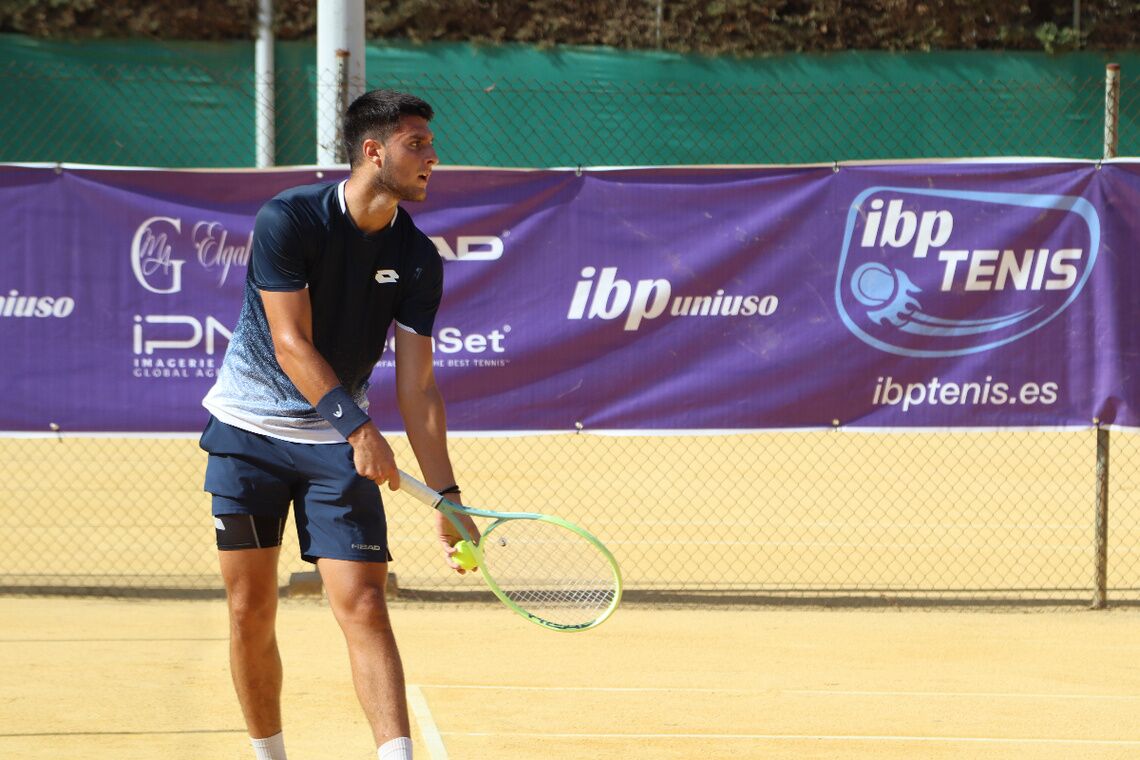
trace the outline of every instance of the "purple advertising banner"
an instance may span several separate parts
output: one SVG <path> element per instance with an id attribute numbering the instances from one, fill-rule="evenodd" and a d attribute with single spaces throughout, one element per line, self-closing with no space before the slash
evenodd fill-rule
<path id="1" fill-rule="evenodd" d="M 445 294 L 435 331 L 436 372 L 455 431 L 605 430 L 627 431 L 819 428 L 966 428 L 1140 425 L 1140 163 L 1008 160 L 811 167 L 674 168 L 580 171 L 441 170 L 433 176 L 429 200 L 406 207 L 445 259 Z M 289 186 L 341 179 L 342 170 L 167 171 L 0 165 L 0 214 L 4 266 L 0 273 L 0 377 L 7 402 L 0 413 L 0 430 L 30 432 L 194 432 L 207 418 L 200 402 L 220 367 L 240 305 L 255 213 L 268 198 Z M 399 430 L 390 350 L 373 373 L 371 414 L 383 430 Z"/>

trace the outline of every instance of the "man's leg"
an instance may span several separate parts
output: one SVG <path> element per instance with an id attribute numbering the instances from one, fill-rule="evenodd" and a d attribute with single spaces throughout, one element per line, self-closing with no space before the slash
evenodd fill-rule
<path id="1" fill-rule="evenodd" d="M 275 619 L 278 599 L 277 570 L 279 546 L 260 549 L 246 549 L 220 552 L 221 570 L 227 593 L 230 622 L 230 667 L 235 688 L 251 738 L 258 739 L 274 736 L 282 731 L 280 700 L 283 672 L 275 632 Z"/>
<path id="2" fill-rule="evenodd" d="M 345 636 L 356 693 L 372 729 L 377 746 L 381 746 L 394 739 L 410 736 L 410 731 L 403 670 L 387 608 L 385 594 L 388 564 L 382 563 L 322 559 L 317 563 L 334 614 Z"/>
<path id="3" fill-rule="evenodd" d="M 282 669 L 275 632 L 277 604 L 277 564 L 282 536 L 292 498 L 293 460 L 287 443 L 227 425 L 211 416 L 201 436 L 200 447 L 210 454 L 206 468 L 204 489 L 213 495 L 211 508 L 230 618 L 230 664 L 232 677 L 257 760 L 284 760 L 280 699 L 282 683 Z"/>

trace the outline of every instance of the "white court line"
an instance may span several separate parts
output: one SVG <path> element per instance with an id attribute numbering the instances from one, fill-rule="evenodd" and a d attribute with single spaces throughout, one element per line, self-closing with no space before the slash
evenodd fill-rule
<path id="1" fill-rule="evenodd" d="M 465 690 L 524 691 L 556 691 L 560 692 L 573 691 L 596 692 L 676 692 L 699 693 L 737 693 L 763 690 L 724 688 L 725 689 L 686 687 L 601 687 L 579 686 L 536 686 L 514 685 L 474 685 L 452 684 L 420 684 L 422 688 Z"/>
<path id="2" fill-rule="evenodd" d="M 738 688 L 658 687 L 616 687 L 503 685 L 421 684 L 422 688 L 459 690 L 592 692 L 607 693 L 656 693 L 737 694 L 746 693 L 780 695 L 876 697 L 903 697 L 907 698 L 924 697 L 938 698 L 1070 700 L 1139 701 L 1140 695 L 1115 695 L 1015 692 L 964 692 L 837 690 Z"/>
<path id="3" fill-rule="evenodd" d="M 783 693 L 813 696 L 901 697 L 961 698 L 1057 700 L 1086 700 L 1131 701 L 1140 700 L 1140 695 L 1112 695 L 1051 693 L 987 692 L 966 692 L 894 691 L 840 690 L 788 690 Z"/>
<path id="4" fill-rule="evenodd" d="M 1111 740 L 1050 738 L 921 736 L 863 735 L 815 735 L 662 733 L 536 733 L 511 731 L 509 736 L 539 739 L 606 739 L 629 740 L 664 739 L 767 741 L 892 742 L 1001 744 L 1103 746 L 1140 746 L 1140 740 Z M 446 732 L 446 735 L 486 738 L 506 735 L 492 732 Z"/>
<path id="5" fill-rule="evenodd" d="M 425 698 L 419 686 L 414 684 L 410 684 L 405 688 L 409 705 L 424 739 L 430 760 L 448 760 L 448 755 L 440 733 L 428 706 Z"/>
<path id="6" fill-rule="evenodd" d="M 701 733 L 525 733 L 512 731 L 510 736 L 540 739 L 654 740 L 661 739 L 684 740 L 801 742 L 865 742 L 965 744 L 1140 747 L 1140 739 L 1094 739 L 1035 737 L 978 737 L 956 736 L 753 734 Z M 754 689 L 713 689 L 686 687 L 586 687 L 491 685 L 423 684 L 424 688 L 466 690 L 618 692 L 761 693 L 813 696 L 900 697 L 1039 699 L 1108 700 L 1140 700 L 1139 695 L 1056 694 L 996 692 L 921 692 L 887 691 Z M 442 735 L 487 738 L 504 735 L 494 732 L 443 732 Z"/>

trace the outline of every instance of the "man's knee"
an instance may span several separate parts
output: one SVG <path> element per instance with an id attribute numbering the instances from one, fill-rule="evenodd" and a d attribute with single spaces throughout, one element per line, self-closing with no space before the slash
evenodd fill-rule
<path id="1" fill-rule="evenodd" d="M 227 597 L 231 626 L 239 630 L 252 632 L 260 630 L 272 630 L 274 626 L 277 606 L 276 588 L 272 594 L 244 589 L 246 590 L 231 590 Z"/>
<path id="2" fill-rule="evenodd" d="M 231 626 L 236 632 L 252 635 L 263 634 L 274 629 L 278 598 L 275 557 L 254 557 L 260 552 L 224 552 L 223 571 Z"/>
<path id="3" fill-rule="evenodd" d="M 345 625 L 389 628 L 390 624 L 384 586 L 371 583 L 358 587 L 353 593 L 347 594 L 335 602 L 337 618 Z"/>

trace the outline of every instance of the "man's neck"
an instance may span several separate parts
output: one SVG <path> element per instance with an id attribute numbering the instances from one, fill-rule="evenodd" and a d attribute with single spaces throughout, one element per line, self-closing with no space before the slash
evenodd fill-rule
<path id="1" fill-rule="evenodd" d="M 367 234 L 379 231 L 392 223 L 398 207 L 397 199 L 384 192 L 376 192 L 368 187 L 366 180 L 358 175 L 352 174 L 345 185 L 345 201 L 348 212 L 357 228 Z"/>

